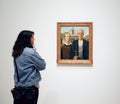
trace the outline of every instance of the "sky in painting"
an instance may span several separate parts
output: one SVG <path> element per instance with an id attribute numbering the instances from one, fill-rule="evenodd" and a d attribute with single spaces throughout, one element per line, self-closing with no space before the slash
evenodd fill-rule
<path id="1" fill-rule="evenodd" d="M 61 33 L 70 32 L 73 28 L 76 33 L 78 31 L 76 30 L 83 29 L 84 31 L 84 35 L 89 35 L 89 27 L 87 26 L 72 26 L 74 27 L 70 26 L 62 26 L 61 29 Z"/>

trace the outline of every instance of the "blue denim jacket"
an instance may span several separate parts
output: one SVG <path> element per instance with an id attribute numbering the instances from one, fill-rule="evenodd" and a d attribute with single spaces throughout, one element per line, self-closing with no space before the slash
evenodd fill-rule
<path id="1" fill-rule="evenodd" d="M 45 61 L 41 57 L 33 48 L 26 47 L 26 49 L 25 47 L 21 55 L 17 57 L 15 61 L 16 61 L 17 69 L 18 69 L 18 73 L 20 81 L 21 82 L 18 82 L 16 70 L 15 71 L 14 76 L 14 80 L 15 86 L 20 86 L 25 87 L 32 86 L 38 84 L 41 79 L 41 76 L 39 71 L 43 70 L 44 68 L 45 70 L 46 65 Z M 14 66 L 15 68 L 15 63 Z"/>

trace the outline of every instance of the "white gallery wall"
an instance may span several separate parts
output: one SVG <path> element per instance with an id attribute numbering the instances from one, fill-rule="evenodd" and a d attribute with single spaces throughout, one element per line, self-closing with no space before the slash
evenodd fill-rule
<path id="1" fill-rule="evenodd" d="M 0 104 L 12 104 L 13 100 L 10 91 L 10 89 L 14 86 L 13 81 L 13 66 L 11 54 L 13 45 L 19 32 L 24 29 L 28 29 L 35 32 L 35 44 L 36 48 L 39 53 L 46 61 L 47 65 L 46 70 L 41 72 L 42 76 L 42 80 L 40 83 L 40 92 L 38 104 L 120 104 L 120 59 L 120 45 L 119 47 L 120 41 L 120 0 L 0 0 L 0 61 Z M 57 65 L 56 60 L 57 40 L 57 22 L 93 22 L 93 66 L 73 65 Z"/>

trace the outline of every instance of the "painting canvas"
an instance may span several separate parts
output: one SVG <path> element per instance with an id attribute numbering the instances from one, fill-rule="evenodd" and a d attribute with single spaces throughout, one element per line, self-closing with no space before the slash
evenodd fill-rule
<path id="1" fill-rule="evenodd" d="M 93 34 L 93 28 L 92 24 L 94 23 L 91 22 L 58 22 L 57 25 L 57 63 L 60 64 L 91 64 L 93 63 L 92 52 L 93 44 L 92 44 L 93 42 L 93 38 L 92 40 Z"/>

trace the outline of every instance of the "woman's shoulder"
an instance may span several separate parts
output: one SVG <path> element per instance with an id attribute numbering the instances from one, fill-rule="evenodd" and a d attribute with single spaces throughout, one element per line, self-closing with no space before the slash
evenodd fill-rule
<path id="1" fill-rule="evenodd" d="M 36 51 L 32 48 L 27 47 L 25 48 L 24 49 L 23 54 L 28 54 L 26 55 L 31 54 L 32 54 Z"/>
<path id="2" fill-rule="evenodd" d="M 61 47 L 64 47 L 64 44 L 61 44 Z"/>

